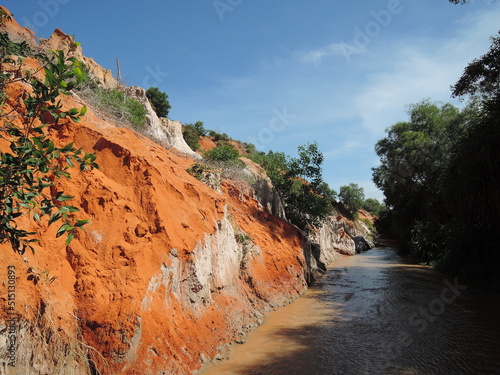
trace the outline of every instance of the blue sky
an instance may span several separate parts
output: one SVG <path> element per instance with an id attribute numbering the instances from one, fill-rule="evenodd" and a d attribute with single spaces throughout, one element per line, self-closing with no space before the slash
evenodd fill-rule
<path id="1" fill-rule="evenodd" d="M 47 38 L 57 26 L 69 34 L 75 34 L 86 55 L 115 72 L 115 59 L 120 58 L 122 75 L 128 85 L 156 86 L 167 93 L 172 107 L 169 117 L 184 123 L 203 121 L 206 128 L 229 134 L 233 138 L 253 143 L 262 151 L 281 151 L 295 157 L 298 145 L 316 141 L 325 156 L 323 171 L 325 180 L 337 191 L 339 186 L 354 182 L 364 187 L 366 197 L 384 198 L 371 182 L 371 169 L 379 163 L 373 147 L 386 128 L 407 118 L 405 106 L 424 99 L 461 104 L 450 97 L 450 86 L 458 79 L 468 62 L 488 51 L 490 37 L 500 30 L 500 2 L 496 0 L 478 0 L 462 6 L 450 4 L 447 0 L 381 0 L 344 2 L 329 0 L 304 1 L 300 0 L 177 0 L 109 1 L 85 0 L 10 0 L 2 2 L 23 26 L 31 25 L 39 37 Z"/>

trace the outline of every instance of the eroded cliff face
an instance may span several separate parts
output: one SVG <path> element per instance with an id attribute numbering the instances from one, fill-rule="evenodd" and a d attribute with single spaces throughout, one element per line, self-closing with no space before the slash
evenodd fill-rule
<path id="1" fill-rule="evenodd" d="M 97 153 L 100 169 L 84 173 L 72 171 L 73 179 L 62 182 L 59 188 L 74 196 L 72 203 L 82 209 L 81 215 L 90 218 L 90 224 L 67 246 L 55 236 L 55 228 L 28 222 L 22 223 L 36 232 L 41 241 L 33 254 L 26 254 L 23 259 L 4 244 L 0 256 L 4 273 L 7 265 L 16 266 L 16 299 L 20 322 L 18 356 L 15 368 L 3 367 L 6 373 L 47 373 L 65 373 L 57 370 L 58 354 L 63 355 L 73 345 L 85 352 L 85 344 L 95 349 L 86 352 L 102 373 L 190 373 L 216 354 L 220 347 L 239 338 L 256 323 L 261 312 L 290 301 L 305 291 L 304 258 L 302 251 L 304 241 L 300 232 L 282 220 L 273 216 L 251 196 L 229 181 L 223 181 L 220 193 L 204 185 L 185 171 L 194 161 L 188 157 L 176 154 L 127 129 L 117 127 L 98 118 L 90 111 L 80 124 L 61 123 L 48 129 L 52 138 L 63 144 L 75 142 L 76 146 Z M 46 325 L 46 321 L 52 322 L 53 332 L 63 332 L 64 350 L 57 354 L 33 332 L 32 324 Z M 17 82 L 7 88 L 9 110 L 14 109 L 19 97 L 27 87 Z M 28 279 L 30 267 L 42 277 L 36 285 Z M 66 108 L 80 106 L 73 98 L 63 98 Z M 43 271 L 58 278 L 50 284 Z M 3 303 L 7 300 L 5 287 L 1 292 Z M 87 365 L 83 355 L 81 366 Z M 237 239 L 247 236 L 247 242 Z"/>
<path id="2" fill-rule="evenodd" d="M 88 152 L 95 152 L 100 169 L 82 173 L 75 169 L 70 170 L 73 179 L 62 181 L 57 188 L 74 197 L 71 204 L 82 209 L 77 217 L 91 219 L 84 231 L 78 232 L 69 246 L 55 236 L 57 228 L 21 218 L 18 224 L 35 233 L 40 240 L 32 254 L 17 255 L 7 243 L 0 246 L 0 303 L 6 307 L 12 292 L 15 303 L 13 310 L 0 309 L 0 348 L 14 346 L 14 366 L 9 366 L 9 351 L 0 353 L 0 372 L 7 374 L 115 374 L 191 374 L 199 369 L 229 343 L 242 339 L 246 332 L 261 322 L 263 312 L 290 302 L 304 292 L 312 279 L 311 248 L 301 231 L 273 213 L 281 210 L 279 199 L 267 194 L 265 200 L 247 183 L 223 180 L 216 191 L 185 172 L 195 161 L 192 156 L 164 147 L 142 135 L 104 120 L 90 110 L 79 124 L 71 123 L 64 119 L 47 127 L 48 134 L 60 146 L 73 142 Z M 25 110 L 21 98 L 31 88 L 20 81 L 7 86 L 7 103 L 3 109 L 21 117 Z M 61 97 L 65 108 L 81 107 L 83 103 L 76 97 Z M 319 258 L 326 264 L 333 260 L 338 249 L 333 248 Z M 316 239 L 324 247 L 334 235 L 327 230 Z M 178 139 L 181 125 L 162 124 L 172 130 L 173 138 Z M 25 69 L 36 69 L 38 62 L 26 58 Z M 22 35 L 22 29 L 12 21 L 8 27 Z M 58 46 L 55 39 L 48 39 L 51 46 Z M 0 140 L 0 148 L 4 151 L 7 144 Z M 337 232 L 337 242 L 345 240 Z M 7 288 L 14 284 L 14 292 Z M 10 331 L 14 332 L 14 343 Z"/>
<path id="3" fill-rule="evenodd" d="M 166 145 L 172 147 L 185 154 L 195 159 L 201 159 L 200 155 L 192 150 L 185 141 L 182 134 L 182 126 L 180 122 L 171 120 L 167 118 L 159 118 L 153 108 L 146 96 L 146 90 L 140 87 L 135 86 L 131 87 L 127 87 L 119 86 L 118 88 L 126 93 L 130 97 L 135 99 L 141 103 L 147 111 L 145 128 L 143 132 L 157 141 Z"/>

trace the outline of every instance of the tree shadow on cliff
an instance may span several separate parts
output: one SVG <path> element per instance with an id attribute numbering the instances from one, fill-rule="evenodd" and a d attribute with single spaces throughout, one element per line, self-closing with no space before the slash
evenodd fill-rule
<path id="1" fill-rule="evenodd" d="M 285 220 L 277 216 L 275 216 L 265 210 L 259 209 L 256 207 L 251 207 L 250 209 L 252 218 L 268 227 L 270 232 L 281 238 L 297 238 L 302 241 L 306 241 L 303 232 L 299 228 Z"/>

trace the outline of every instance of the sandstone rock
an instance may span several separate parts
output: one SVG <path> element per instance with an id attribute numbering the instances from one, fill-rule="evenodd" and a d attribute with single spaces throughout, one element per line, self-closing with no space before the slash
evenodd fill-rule
<path id="1" fill-rule="evenodd" d="M 182 134 L 182 125 L 177 121 L 173 121 L 166 118 L 159 118 L 151 105 L 151 104 L 146 96 L 146 89 L 137 86 L 127 87 L 120 86 L 120 89 L 124 91 L 128 96 L 138 101 L 146 108 L 147 112 L 146 116 L 147 122 L 145 132 L 151 135 L 160 142 L 162 142 L 195 159 L 201 159 L 201 156 L 192 150 L 185 141 Z"/>
<path id="2" fill-rule="evenodd" d="M 75 197 L 70 203 L 82 209 L 78 216 L 91 218 L 84 232 L 78 232 L 70 246 L 64 246 L 64 239 L 55 237 L 56 227 L 33 223 L 26 219 L 19 224 L 36 233 L 40 241 L 34 254 L 26 254 L 27 264 L 5 244 L 0 246 L 0 266 L 15 265 L 19 276 L 17 280 L 20 321 L 26 328 L 19 332 L 20 358 L 16 368 L 20 373 L 41 374 L 64 374 L 63 363 L 76 374 L 90 373 L 86 359 L 89 354 L 102 374 L 125 374 L 142 373 L 145 367 L 150 374 L 171 373 L 190 374 L 201 366 L 201 354 L 213 359 L 219 347 L 241 338 L 244 327 L 260 323 L 254 310 L 264 311 L 288 303 L 305 291 L 307 285 L 304 274 L 303 237 L 297 229 L 263 209 L 259 202 L 238 186 L 226 181 L 222 184 L 220 193 L 206 186 L 185 171 L 194 160 L 170 151 L 128 129 L 112 126 L 89 111 L 79 124 L 61 120 L 57 127 L 48 126 L 47 130 L 58 147 L 71 142 L 87 151 L 96 152 L 100 169 L 83 173 L 71 168 L 72 180 L 60 180 L 57 189 Z M 40 282 L 36 285 L 26 279 L 28 267 L 47 271 L 58 278 L 51 284 Z M 25 88 L 21 81 L 9 86 L 7 105 L 15 104 Z M 38 322 L 53 322 L 53 330 L 46 340 L 40 340 Z M 251 244 L 246 248 L 235 240 L 235 229 L 251 236 Z M 78 107 L 82 104 L 70 96 L 61 98 L 64 108 Z M 76 356 L 55 355 L 56 347 L 64 348 Z M 5 325 L 6 317 L 4 309 L 0 313 L 0 323 Z M 59 333 L 61 341 L 52 341 L 55 332 Z"/>
<path id="3" fill-rule="evenodd" d="M 279 192 L 273 190 L 271 183 L 268 179 L 260 178 L 252 185 L 255 192 L 255 196 L 262 206 L 266 207 L 269 212 L 276 216 L 286 220 L 286 214 L 284 208 L 283 202 Z"/>
<path id="4" fill-rule="evenodd" d="M 81 122 L 76 124 L 62 118 L 57 127 L 48 125 L 47 132 L 58 148 L 74 141 L 75 146 L 96 154 L 100 169 L 87 172 L 70 169 L 72 179 L 58 181 L 57 189 L 75 197 L 70 203 L 82 209 L 78 217 L 91 219 L 84 231 L 79 231 L 70 245 L 66 246 L 63 238 L 56 238 L 56 227 L 20 218 L 18 224 L 29 231 L 37 232 L 36 254 L 27 253 L 23 260 L 6 244 L 0 245 L 0 268 L 5 270 L 8 264 L 16 267 L 16 305 L 19 316 L 17 374 L 141 374 L 191 374 L 217 355 L 218 349 L 244 337 L 246 330 L 263 322 L 263 312 L 287 303 L 304 293 L 314 271 L 322 270 L 342 253 L 355 253 L 355 245 L 348 233 L 349 227 L 342 219 L 330 218 L 307 242 L 302 232 L 285 221 L 282 202 L 265 183 L 259 183 L 255 195 L 248 186 L 226 180 L 220 184 L 220 192 L 210 188 L 185 172 L 198 156 L 184 147 L 180 123 L 156 118 L 142 88 L 127 88 L 129 94 L 142 101 L 148 110 L 148 130 L 157 138 L 190 156 L 181 155 L 129 130 L 109 124 L 89 110 Z M 44 47 L 63 48 L 86 61 L 79 47 L 73 46 L 71 38 L 57 29 L 53 36 L 43 43 Z M 22 81 L 7 87 L 6 111 L 22 116 L 22 108 L 16 106 L 27 87 Z M 35 285 L 26 278 L 29 268 L 58 277 L 52 284 L 42 280 Z M 106 71 L 95 66 L 97 75 L 108 88 L 115 84 Z M 64 108 L 81 107 L 82 103 L 69 95 L 61 98 Z M 11 33 L 22 36 L 26 33 L 18 24 L 10 23 Z M 6 310 L 0 309 L 0 332 L 7 326 Z M 239 243 L 235 233 L 244 234 L 250 243 Z M 0 335 L 0 347 L 7 347 L 6 335 Z M 1 372 L 6 368 L 5 356 L 0 361 Z M 0 138 L 0 150 L 9 146 Z"/>
<path id="5" fill-rule="evenodd" d="M 118 83 L 112 74 L 111 70 L 105 69 L 91 58 L 84 56 L 82 48 L 83 47 L 75 45 L 74 39 L 70 35 L 66 34 L 59 29 L 56 29 L 48 39 L 40 39 L 40 46 L 46 50 L 60 50 L 64 51 L 67 57 L 74 57 L 85 64 L 94 78 L 105 88 L 118 88 Z"/>
<path id="6" fill-rule="evenodd" d="M 25 41 L 32 49 L 37 50 L 38 46 L 36 39 L 35 33 L 30 29 L 21 27 L 13 17 L 11 20 L 5 20 L 4 25 L 0 27 L 0 31 L 7 33 L 11 41 L 18 43 Z M 4 7 L 0 5 L 1 8 L 9 15 L 11 15 L 10 11 Z"/>

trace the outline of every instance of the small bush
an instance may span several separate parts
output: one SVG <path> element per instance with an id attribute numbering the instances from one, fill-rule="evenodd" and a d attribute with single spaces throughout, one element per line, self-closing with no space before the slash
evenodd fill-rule
<path id="1" fill-rule="evenodd" d="M 220 172 L 218 172 L 206 165 L 201 163 L 195 163 L 189 168 L 185 170 L 198 180 L 204 183 L 208 186 L 216 190 L 218 190 L 220 186 L 221 178 Z"/>
<path id="2" fill-rule="evenodd" d="M 188 124 L 184 126 L 184 128 L 182 134 L 185 141 L 192 150 L 196 151 L 200 148 L 199 139 L 198 133 L 194 125 L 190 124 Z"/>
<path id="3" fill-rule="evenodd" d="M 101 87 L 87 74 L 83 73 L 84 79 L 89 79 L 86 85 L 79 91 L 79 95 L 91 105 L 104 114 L 119 122 L 123 122 L 135 128 L 139 129 L 143 127 L 146 121 L 147 110 L 137 100 L 130 98 L 122 91 L 115 89 L 109 89 Z"/>
<path id="4" fill-rule="evenodd" d="M 409 245 L 409 254 L 412 258 L 417 259 L 426 264 L 435 265 L 441 256 L 444 249 L 446 249 L 446 240 L 448 232 L 448 228 L 444 225 L 432 222 L 424 221 L 415 221 L 411 229 Z"/>
<path id="5" fill-rule="evenodd" d="M 236 242 L 242 245 L 244 251 L 248 251 L 253 241 L 252 237 L 248 234 L 243 232 L 238 232 L 236 233 L 235 234 L 235 238 Z"/>
<path id="6" fill-rule="evenodd" d="M 165 92 L 161 92 L 158 87 L 151 87 L 146 91 L 146 95 L 150 102 L 158 117 L 162 117 L 167 118 L 168 114 L 171 107 L 168 100 L 168 96 Z"/>
<path id="7" fill-rule="evenodd" d="M 98 88 L 96 92 L 98 96 L 101 106 L 109 112 L 112 116 L 125 121 L 137 128 L 142 128 L 146 120 L 146 110 L 139 102 L 126 96 L 122 91 L 111 89 Z"/>
<path id="8" fill-rule="evenodd" d="M 212 137 L 214 142 L 223 141 L 228 141 L 232 139 L 225 133 L 219 133 L 213 130 L 210 130 L 208 133 L 209 136 Z"/>
<path id="9" fill-rule="evenodd" d="M 214 148 L 205 152 L 203 156 L 207 159 L 217 161 L 228 161 L 235 160 L 239 157 L 239 153 L 237 149 L 235 149 L 233 145 L 228 144 L 221 146 L 217 146 Z"/>

